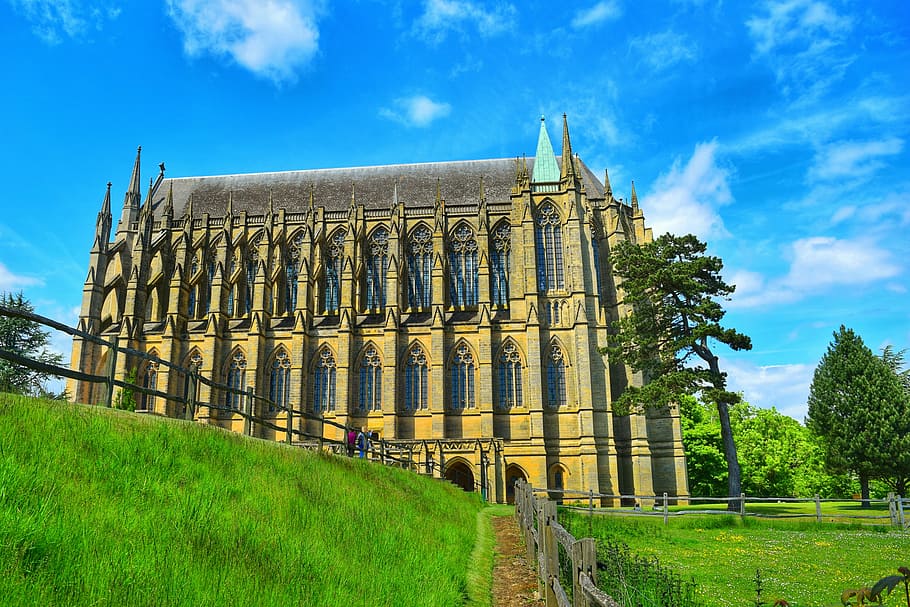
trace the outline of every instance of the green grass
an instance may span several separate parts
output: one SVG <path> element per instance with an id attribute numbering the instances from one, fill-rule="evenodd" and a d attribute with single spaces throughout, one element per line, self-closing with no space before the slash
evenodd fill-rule
<path id="1" fill-rule="evenodd" d="M 755 603 L 755 572 L 760 569 L 763 588 L 762 598 L 769 604 L 781 597 L 796 606 L 839 605 L 841 592 L 845 589 L 872 585 L 882 577 L 896 573 L 897 566 L 910 565 L 910 535 L 880 527 L 870 528 L 861 525 L 831 524 L 787 520 L 777 521 L 729 515 L 691 516 L 672 520 L 666 528 L 661 519 L 608 516 L 593 517 L 593 537 L 613 537 L 628 544 L 634 553 L 659 559 L 662 565 L 669 567 L 697 584 L 696 597 L 706 606 L 745 606 Z M 582 512 L 560 512 L 560 518 L 577 537 L 587 537 L 589 520 Z M 905 601 L 902 591 L 886 598 L 885 605 L 899 606 Z"/>
<path id="2" fill-rule="evenodd" d="M 467 570 L 476 535 L 480 500 L 451 485 L 355 459 L 335 457 L 246 438 L 196 424 L 136 416 L 128 413 L 0 395 L 0 605 L 333 605 L 462 605 L 468 592 Z"/>

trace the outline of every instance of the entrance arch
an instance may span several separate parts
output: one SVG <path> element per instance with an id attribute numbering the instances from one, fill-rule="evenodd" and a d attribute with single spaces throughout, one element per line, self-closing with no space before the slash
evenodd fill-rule
<path id="1" fill-rule="evenodd" d="M 518 479 L 527 481 L 527 476 L 519 466 L 515 464 L 509 464 L 506 469 L 506 498 L 508 504 L 514 504 L 515 494 L 515 484 Z"/>
<path id="2" fill-rule="evenodd" d="M 467 492 L 473 492 L 475 489 L 474 480 L 474 476 L 468 464 L 463 461 L 454 461 L 446 466 L 445 475 L 445 479 L 457 485 Z"/>

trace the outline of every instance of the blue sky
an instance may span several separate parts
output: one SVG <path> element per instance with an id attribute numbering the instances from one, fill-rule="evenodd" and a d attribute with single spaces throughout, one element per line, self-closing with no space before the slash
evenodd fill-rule
<path id="1" fill-rule="evenodd" d="M 840 323 L 856 330 L 874 351 L 887 344 L 910 348 L 910 3 L 789 0 L 741 3 L 678 0 L 665 3 L 584 0 L 562 9 L 552 2 L 488 2 L 461 0 L 316 2 L 303 0 L 167 0 L 163 2 L 105 3 L 88 0 L 0 0 L 0 49 L 6 58 L 0 107 L 0 165 L 5 186 L 0 219 L 0 291 L 22 290 L 41 313 L 75 324 L 97 215 L 108 180 L 117 206 L 123 199 L 137 145 L 142 145 L 144 179 L 164 160 L 169 177 L 534 155 L 540 114 L 551 117 L 550 136 L 558 146 L 560 114 L 567 113 L 574 149 L 599 176 L 608 168 L 616 196 L 627 197 L 632 179 L 654 232 L 696 233 L 725 261 L 725 275 L 738 289 L 728 308 L 727 323 L 752 336 L 755 349 L 745 354 L 719 350 L 733 387 L 750 401 L 803 419 L 811 374 Z M 55 336 L 55 346 L 68 350 L 67 340 Z"/>

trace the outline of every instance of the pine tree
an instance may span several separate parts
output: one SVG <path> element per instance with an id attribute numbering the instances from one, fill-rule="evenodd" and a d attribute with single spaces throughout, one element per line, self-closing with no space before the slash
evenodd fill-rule
<path id="1" fill-rule="evenodd" d="M 864 505 L 868 504 L 870 478 L 886 479 L 899 494 L 905 495 L 910 474 L 910 403 L 900 377 L 885 360 L 876 356 L 851 329 L 841 326 L 815 371 L 808 401 L 807 425 L 822 438 L 825 449 L 826 463 L 832 471 L 851 471 L 859 476 Z"/>
<path id="2" fill-rule="evenodd" d="M 10 316 L 0 315 L 0 349 L 43 363 L 58 365 L 62 362 L 62 356 L 48 351 L 49 332 L 43 331 L 39 323 L 29 320 Z M 0 358 L 0 391 L 33 395 L 50 395 L 44 389 L 44 383 L 52 376 L 43 372 L 33 370 Z M 35 310 L 21 292 L 17 294 L 0 294 L 0 305 L 13 310 L 31 313 Z"/>

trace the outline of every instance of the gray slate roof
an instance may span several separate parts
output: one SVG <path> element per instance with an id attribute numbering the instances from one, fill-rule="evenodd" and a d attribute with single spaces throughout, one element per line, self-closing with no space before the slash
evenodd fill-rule
<path id="1" fill-rule="evenodd" d="M 270 191 L 275 210 L 283 208 L 291 213 L 306 210 L 312 186 L 315 206 L 323 206 L 329 211 L 347 210 L 351 206 L 352 184 L 356 203 L 371 209 L 388 208 L 392 203 L 395 184 L 397 180 L 399 203 L 409 207 L 433 206 L 438 180 L 441 196 L 447 205 L 478 204 L 482 175 L 487 203 L 509 202 L 511 189 L 516 179 L 516 159 L 497 159 L 278 172 L 164 179 L 154 196 L 154 215 L 161 216 L 169 188 L 173 185 L 174 217 L 181 217 L 192 193 L 194 216 L 207 213 L 216 218 L 226 213 L 229 196 L 233 195 L 233 210 L 235 214 L 245 210 L 251 214 L 264 214 L 268 211 Z M 603 185 L 583 163 L 579 161 L 588 197 L 594 199 L 603 198 Z M 529 173 L 533 172 L 533 159 L 527 159 Z"/>

